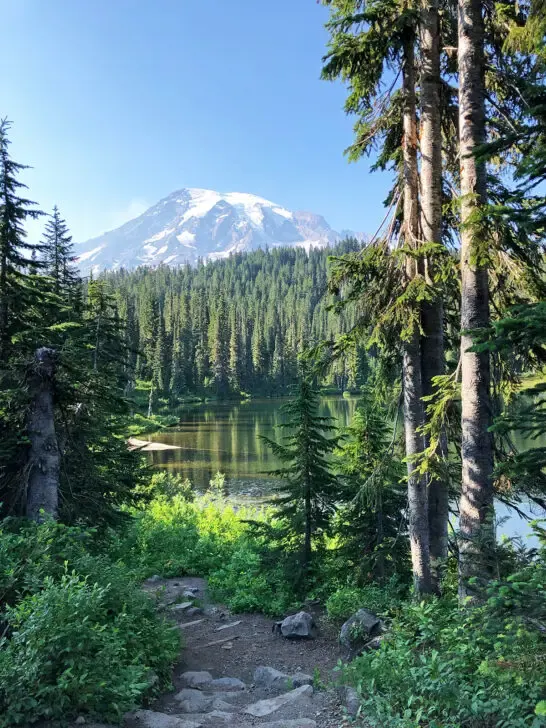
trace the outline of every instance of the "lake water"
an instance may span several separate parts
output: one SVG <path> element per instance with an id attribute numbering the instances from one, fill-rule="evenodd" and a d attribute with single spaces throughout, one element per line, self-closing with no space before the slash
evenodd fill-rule
<path id="1" fill-rule="evenodd" d="M 272 488 L 272 477 L 267 472 L 280 466 L 280 463 L 260 437 L 265 436 L 277 440 L 284 434 L 277 427 L 283 420 L 281 409 L 284 399 L 255 399 L 243 402 L 206 403 L 189 408 L 182 414 L 179 425 L 148 436 L 152 440 L 178 446 L 178 450 L 157 451 L 149 454 L 153 465 L 190 479 L 197 490 L 204 491 L 215 473 L 221 472 L 226 475 L 229 494 L 240 498 L 248 497 L 254 499 L 262 497 Z M 337 426 L 344 427 L 350 423 L 357 401 L 356 397 L 327 396 L 321 399 L 319 414 L 333 418 Z M 526 522 L 502 504 L 496 504 L 497 518 L 502 521 L 498 527 L 498 535 L 519 535 L 526 536 L 529 532 Z M 537 507 L 525 506 L 534 518 L 545 516 Z"/>
<path id="2" fill-rule="evenodd" d="M 223 472 L 227 477 L 229 491 L 235 495 L 261 495 L 271 487 L 271 477 L 266 473 L 282 465 L 260 437 L 264 436 L 278 440 L 283 434 L 277 427 L 283 420 L 281 409 L 284 399 L 254 399 L 243 402 L 208 403 L 196 406 L 183 413 L 179 425 L 151 435 L 149 439 L 178 446 L 180 450 L 167 450 L 150 453 L 153 464 L 188 478 L 198 490 L 204 490 L 216 472 Z M 357 398 L 323 397 L 320 404 L 320 415 L 334 418 L 336 426 L 343 427 L 350 423 Z"/>

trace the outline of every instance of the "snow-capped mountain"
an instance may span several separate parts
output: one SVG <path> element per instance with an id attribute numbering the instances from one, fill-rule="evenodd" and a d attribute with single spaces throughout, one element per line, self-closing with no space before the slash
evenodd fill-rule
<path id="1" fill-rule="evenodd" d="M 118 228 L 77 246 L 78 264 L 82 272 L 135 268 L 140 265 L 149 265 L 195 263 L 198 259 L 211 260 L 227 257 L 232 253 L 277 246 L 324 247 L 337 241 L 341 238 L 320 215 L 307 212 L 292 212 L 272 202 L 252 194 L 232 192 L 222 193 L 204 189 L 188 188 L 176 191 L 153 206 L 141 215 Z"/>

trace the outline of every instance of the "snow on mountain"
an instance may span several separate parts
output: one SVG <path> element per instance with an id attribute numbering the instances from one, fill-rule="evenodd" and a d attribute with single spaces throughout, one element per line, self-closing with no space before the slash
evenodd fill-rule
<path id="1" fill-rule="evenodd" d="M 142 265 L 156 266 L 161 264 L 176 265 L 187 263 L 194 264 L 198 259 L 211 260 L 227 257 L 232 253 L 277 246 L 325 247 L 336 242 L 341 238 L 320 215 L 307 212 L 292 212 L 270 201 L 248 193 L 221 193 L 206 189 L 188 188 L 176 191 L 136 218 L 114 230 L 76 246 L 79 268 L 84 273 L 123 268 L 130 269 Z"/>

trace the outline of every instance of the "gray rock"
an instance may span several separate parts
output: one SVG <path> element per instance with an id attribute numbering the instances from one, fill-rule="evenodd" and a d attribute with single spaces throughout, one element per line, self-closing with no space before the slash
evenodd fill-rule
<path id="1" fill-rule="evenodd" d="M 182 674 L 181 677 L 183 683 L 186 687 L 200 689 L 206 689 L 213 681 L 212 675 L 208 672 L 204 671 L 189 671 Z"/>
<path id="2" fill-rule="evenodd" d="M 223 723 L 228 723 L 234 721 L 237 716 L 233 713 L 220 710 L 214 710 L 206 714 L 205 718 L 215 721 L 219 721 Z"/>
<path id="3" fill-rule="evenodd" d="M 299 718 L 301 719 L 284 720 L 280 720 L 262 723 L 260 723 L 260 728 L 316 728 L 316 721 L 306 718 Z"/>
<path id="4" fill-rule="evenodd" d="M 171 607 L 172 610 L 186 610 L 192 607 L 193 603 L 192 601 L 185 601 L 185 602 L 174 604 Z"/>
<path id="5" fill-rule="evenodd" d="M 360 708 L 360 700 L 357 692 L 354 688 L 350 687 L 346 687 L 345 691 L 344 702 L 347 712 L 351 716 L 357 716 Z"/>
<path id="6" fill-rule="evenodd" d="M 257 685 L 269 688 L 274 687 L 285 690 L 296 686 L 292 684 L 290 676 L 277 670 L 274 668 L 267 666 L 260 666 L 254 671 L 253 682 Z"/>
<path id="7" fill-rule="evenodd" d="M 383 640 L 383 635 L 380 635 L 377 637 L 372 638 L 369 642 L 367 642 L 364 648 L 365 651 L 369 651 L 379 649 Z"/>
<path id="8" fill-rule="evenodd" d="M 185 614 L 188 616 L 193 616 L 203 614 L 203 610 L 201 608 L 197 607 L 191 607 L 186 610 Z"/>
<path id="9" fill-rule="evenodd" d="M 256 717 L 264 717 L 289 704 L 292 704 L 303 698 L 312 696 L 313 690 L 312 686 L 305 685 L 273 698 L 269 699 L 261 700 L 248 706 L 243 712 Z"/>
<path id="10" fill-rule="evenodd" d="M 366 609 L 360 609 L 344 623 L 341 629 L 339 640 L 347 659 L 352 659 L 361 653 L 369 641 L 376 637 L 382 632 L 383 626 L 381 621 L 378 616 Z"/>
<path id="11" fill-rule="evenodd" d="M 205 695 L 204 693 L 197 689 L 191 688 L 185 688 L 175 695 L 175 699 L 180 705 L 180 710 L 185 713 L 205 713 L 211 708 L 214 700 L 212 696 Z"/>
<path id="12" fill-rule="evenodd" d="M 213 697 L 212 707 L 213 711 L 229 712 L 237 710 L 236 706 L 233 705 L 227 702 L 223 698 L 226 698 L 225 694 L 222 693 L 222 698 L 219 697 Z"/>
<path id="13" fill-rule="evenodd" d="M 298 672 L 290 676 L 291 682 L 294 687 L 299 687 L 305 685 L 313 685 L 315 679 L 310 675 L 306 674 L 302 672 Z"/>
<path id="14" fill-rule="evenodd" d="M 246 689 L 246 685 L 240 680 L 236 678 L 226 677 L 216 679 L 211 681 L 209 688 L 214 690 L 225 691 L 238 691 Z"/>
<path id="15" fill-rule="evenodd" d="M 199 591 L 200 590 L 196 587 L 188 587 L 183 590 L 182 595 L 185 598 L 194 599 Z"/>
<path id="16" fill-rule="evenodd" d="M 147 710 L 140 710 L 123 715 L 123 725 L 127 728 L 201 728 L 202 723 L 197 721 L 190 721 L 173 715 Z"/>
<path id="17" fill-rule="evenodd" d="M 280 624 L 280 631 L 283 637 L 290 639 L 312 639 L 316 637 L 317 631 L 316 625 L 312 616 L 308 612 L 301 611 L 296 614 L 286 617 Z"/>

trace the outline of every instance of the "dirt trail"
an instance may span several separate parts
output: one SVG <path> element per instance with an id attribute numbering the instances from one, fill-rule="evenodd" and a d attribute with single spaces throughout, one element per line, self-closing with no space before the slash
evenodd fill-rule
<path id="1" fill-rule="evenodd" d="M 184 637 L 184 643 L 179 662 L 175 666 L 173 676 L 174 689 L 158 698 L 146 709 L 124 716 L 125 728 L 280 728 L 338 728 L 348 721 L 339 693 L 334 686 L 336 675 L 334 670 L 339 658 L 337 634 L 315 607 L 307 606 L 305 610 L 312 614 L 318 626 L 318 638 L 307 640 L 288 640 L 273 632 L 273 620 L 257 614 L 233 614 L 226 607 L 209 602 L 205 580 L 192 577 L 169 579 L 154 577 L 143 584 L 145 590 L 157 598 L 159 610 L 175 620 Z M 255 680 L 255 670 L 262 666 L 274 669 L 265 672 L 275 680 Z M 89 723 L 86 728 L 110 728 Z"/>
<path id="2" fill-rule="evenodd" d="M 260 719 L 241 713 L 232 716 L 236 726 L 255 726 L 280 720 L 284 722 L 304 719 L 315 721 L 318 728 L 333 728 L 341 725 L 345 714 L 333 685 L 335 678 L 334 668 L 340 658 L 336 632 L 315 607 L 306 605 L 306 610 L 314 616 L 319 628 L 317 638 L 312 640 L 288 640 L 273 633 L 274 620 L 257 614 L 233 614 L 225 606 L 209 603 L 205 580 L 191 577 L 177 579 L 147 581 L 145 588 L 156 593 L 164 604 L 171 603 L 167 610 L 177 621 L 184 636 L 184 647 L 173 674 L 174 691 L 161 697 L 151 708 L 162 713 L 179 715 L 179 705 L 175 696 L 188 685 L 184 676 L 188 671 L 207 671 L 215 678 L 229 677 L 241 680 L 247 686 L 243 693 L 231 699 L 242 711 L 247 705 L 287 692 L 282 689 L 253 684 L 256 667 L 267 666 L 291 676 L 306 674 L 313 677 L 313 697 L 305 696 L 289 706 Z M 197 602 L 202 609 L 202 614 L 194 614 L 191 608 L 178 608 L 187 601 Z M 202 723 L 208 727 L 225 723 L 225 717 L 217 721 L 206 717 Z M 195 600 L 189 597 L 190 591 L 194 592 Z M 288 723 L 289 728 L 299 728 L 294 724 Z"/>

